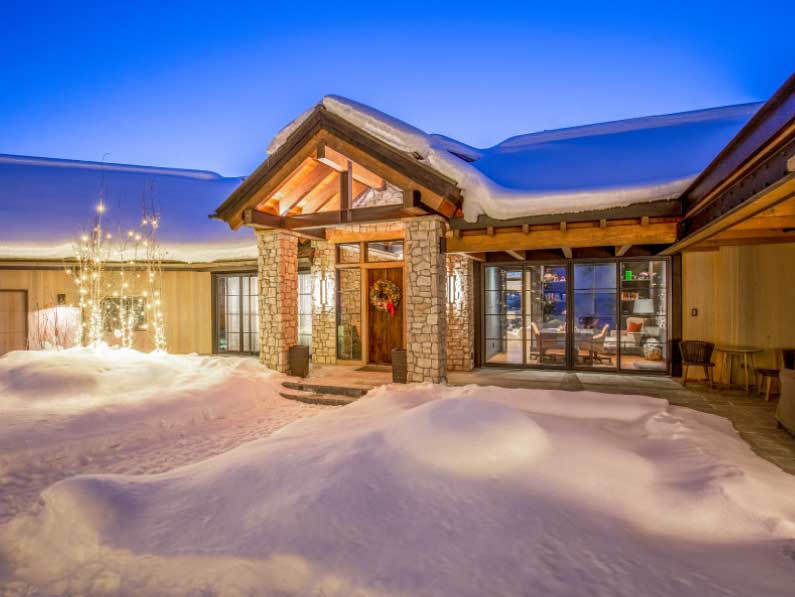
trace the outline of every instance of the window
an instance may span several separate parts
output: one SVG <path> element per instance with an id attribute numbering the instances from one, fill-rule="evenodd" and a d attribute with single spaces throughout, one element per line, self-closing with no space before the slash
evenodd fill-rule
<path id="1" fill-rule="evenodd" d="M 312 328 L 312 286 L 311 273 L 308 271 L 299 271 L 298 276 L 298 344 L 307 346 L 311 346 Z"/>
<path id="2" fill-rule="evenodd" d="M 666 262 L 662 260 L 623 262 L 621 266 L 620 284 L 621 288 L 621 320 L 620 331 L 621 353 L 621 369 L 646 371 L 667 371 L 668 350 L 667 341 L 667 279 Z"/>
<path id="3" fill-rule="evenodd" d="M 337 245 L 338 257 L 338 263 L 343 264 L 357 264 L 361 262 L 361 247 L 359 243 L 346 243 Z"/>
<path id="4" fill-rule="evenodd" d="M 117 329 L 122 329 L 124 319 L 132 323 L 131 327 L 133 331 L 143 331 L 147 329 L 146 314 L 146 300 L 142 297 L 110 297 L 102 300 L 101 306 L 103 315 L 104 331 L 108 332 L 112 332 Z"/>
<path id="5" fill-rule="evenodd" d="M 215 288 L 216 342 L 215 350 L 219 353 L 256 353 L 259 349 L 258 312 L 258 284 L 256 274 L 225 274 L 216 276 Z"/>
<path id="6" fill-rule="evenodd" d="M 403 241 L 399 240 L 367 242 L 367 262 L 380 262 L 403 261 Z"/>
<path id="7" fill-rule="evenodd" d="M 342 268 L 338 270 L 337 297 L 337 358 L 344 360 L 358 360 L 362 358 L 362 344 L 361 340 L 362 320 L 362 272 L 360 268 Z"/>

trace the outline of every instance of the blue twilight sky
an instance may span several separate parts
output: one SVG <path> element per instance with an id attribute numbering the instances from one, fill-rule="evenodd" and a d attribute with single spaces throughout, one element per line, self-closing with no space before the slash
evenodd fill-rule
<path id="1" fill-rule="evenodd" d="M 668 2 L 649 7 L 640 2 L 615 3 L 447 2 L 234 2 L 50 2 L 2 0 L 0 18 L 0 152 L 98 161 L 108 152 L 108 161 L 214 170 L 227 175 L 248 174 L 263 158 L 269 140 L 281 127 L 328 92 L 340 94 L 371 105 L 431 132 L 443 133 L 476 146 L 489 146 L 511 135 L 543 129 L 766 99 L 795 68 L 795 4 L 788 2 Z"/>

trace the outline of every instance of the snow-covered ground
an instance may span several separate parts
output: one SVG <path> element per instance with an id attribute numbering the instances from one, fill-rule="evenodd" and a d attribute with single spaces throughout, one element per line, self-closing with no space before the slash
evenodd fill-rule
<path id="1" fill-rule="evenodd" d="M 31 588 L 34 594 L 211 595 L 473 595 L 678 595 L 791 595 L 795 574 L 795 479 L 754 455 L 725 420 L 646 397 L 475 387 L 456 388 L 427 385 L 378 387 L 359 402 L 301 420 L 221 454 L 158 474 L 83 475 L 63 480 L 44 490 L 41 505 L 0 527 L 0 572 L 13 591 Z M 77 455 L 93 442 L 132 435 L 135 427 L 165 421 L 148 435 L 163 454 L 159 471 L 196 458 L 172 457 L 170 451 L 182 452 L 178 442 L 163 439 L 190 428 L 185 414 L 233 412 L 233 418 L 219 424 L 233 427 L 274 410 L 281 422 L 310 413 L 298 404 L 294 413 L 274 395 L 278 377 L 262 371 L 254 362 L 205 358 L 120 355 L 111 370 L 81 353 L 84 366 L 63 366 L 73 357 L 65 353 L 39 357 L 13 355 L 0 360 L 0 384 L 5 385 L 3 420 L 15 422 L 17 430 L 2 429 L 2 454 L 11 448 L 21 454 L 19 466 L 10 457 L 3 466 L 30 467 L 34 461 L 16 446 L 31 434 L 30 450 Z M 143 440 L 130 448 L 105 445 L 105 452 L 138 450 Z"/>
<path id="2" fill-rule="evenodd" d="M 107 349 L 98 353 L 80 348 L 57 352 L 15 352 L 0 358 L 0 524 L 35 504 L 41 491 L 52 483 L 77 474 L 92 473 L 140 474 L 161 472 L 227 451 L 246 441 L 266 436 L 285 424 L 329 409 L 281 399 L 276 392 L 279 377 L 262 367 L 255 359 L 145 354 L 136 351 Z"/>

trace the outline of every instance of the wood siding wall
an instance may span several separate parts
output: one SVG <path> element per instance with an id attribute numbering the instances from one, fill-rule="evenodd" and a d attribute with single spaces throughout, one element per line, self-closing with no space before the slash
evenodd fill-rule
<path id="1" fill-rule="evenodd" d="M 195 353 L 208 354 L 212 352 L 212 315 L 211 274 L 207 272 L 181 271 L 166 271 L 164 275 L 164 300 L 168 348 L 171 353 Z M 28 290 L 28 312 L 53 306 L 57 303 L 57 294 L 66 294 L 66 304 L 76 304 L 78 300 L 76 289 L 71 281 L 61 269 L 0 269 L 0 289 Z M 142 345 L 141 350 L 149 350 L 152 346 Z"/>
<path id="2" fill-rule="evenodd" d="M 685 339 L 697 339 L 726 344 L 758 346 L 766 351 L 757 357 L 758 366 L 775 366 L 776 349 L 795 346 L 795 244 L 773 245 L 732 246 L 722 247 L 716 251 L 687 253 L 683 255 L 683 335 Z M 698 316 L 690 315 L 693 308 L 698 308 Z"/>

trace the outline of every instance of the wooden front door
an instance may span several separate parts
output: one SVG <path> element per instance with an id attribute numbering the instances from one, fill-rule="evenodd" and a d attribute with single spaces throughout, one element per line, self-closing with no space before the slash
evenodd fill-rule
<path id="1" fill-rule="evenodd" d="M 27 346 L 27 293 L 23 290 L 0 290 L 0 355 L 15 350 L 25 350 Z"/>
<path id="2" fill-rule="evenodd" d="M 401 300 L 393 315 L 375 308 L 369 300 L 369 292 L 377 280 L 386 279 L 397 285 L 403 294 L 403 267 L 389 268 L 368 269 L 368 282 L 369 352 L 369 362 L 376 364 L 391 364 L 391 352 L 393 348 L 403 348 L 403 330 L 404 296 Z"/>

